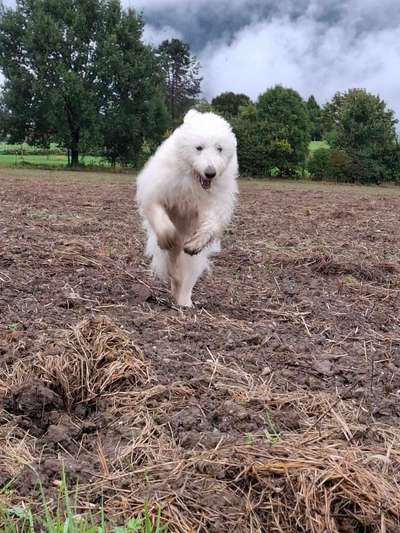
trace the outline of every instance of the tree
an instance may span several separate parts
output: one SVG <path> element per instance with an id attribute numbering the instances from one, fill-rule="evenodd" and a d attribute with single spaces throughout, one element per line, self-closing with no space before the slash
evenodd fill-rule
<path id="1" fill-rule="evenodd" d="M 287 159 L 286 163 L 281 167 L 281 172 L 285 175 L 295 175 L 300 170 L 304 169 L 310 139 L 308 115 L 305 104 L 299 94 L 292 89 L 282 87 L 278 85 L 268 90 L 260 96 L 256 104 L 258 120 L 265 121 L 268 125 L 270 135 L 277 141 L 283 141 L 287 142 L 290 148 L 290 155 Z"/>
<path id="2" fill-rule="evenodd" d="M 257 106 L 251 103 L 250 105 L 244 106 L 240 108 L 239 117 L 242 120 L 251 121 L 256 122 L 258 117 L 257 111 Z"/>
<path id="3" fill-rule="evenodd" d="M 170 114 L 175 126 L 180 121 L 185 113 L 195 102 L 201 90 L 201 84 L 202 78 L 199 77 L 200 65 L 196 58 L 191 54 L 189 45 L 178 39 L 164 40 L 157 49 L 157 53 L 164 76 L 164 83 L 167 105 Z"/>
<path id="4" fill-rule="evenodd" d="M 131 164 L 138 166 L 143 143 L 152 150 L 161 142 L 162 136 L 170 123 L 164 99 L 161 93 L 162 75 L 156 56 L 149 47 L 145 46 L 141 41 L 143 26 L 142 20 L 132 10 L 122 11 L 119 2 L 114 1 L 114 9 L 104 23 L 104 37 L 99 48 L 97 67 L 102 84 L 99 91 L 100 105 L 99 115 L 105 156 L 114 165 L 118 162 L 124 165 Z"/>
<path id="5" fill-rule="evenodd" d="M 6 117 L 5 126 L 14 139 L 25 140 L 35 143 L 48 143 L 51 138 L 65 146 L 71 152 L 71 166 L 77 166 L 82 145 L 103 144 L 103 133 L 110 133 L 110 125 L 116 125 L 119 131 L 129 126 L 129 118 L 136 118 L 129 140 L 136 151 L 144 138 L 145 108 L 153 97 L 159 81 L 155 58 L 151 50 L 141 42 L 143 26 L 141 18 L 131 9 L 123 10 L 119 0 L 17 0 L 15 10 L 2 9 L 0 24 L 0 65 L 6 79 L 2 104 L 2 114 Z"/>
<path id="6" fill-rule="evenodd" d="M 336 92 L 331 101 L 326 104 L 323 109 L 321 118 L 322 126 L 322 131 L 323 137 L 328 143 L 333 145 L 335 141 L 336 135 L 336 131 L 340 121 L 340 111 L 342 107 L 344 99 L 344 93 Z"/>
<path id="7" fill-rule="evenodd" d="M 238 116 L 240 113 L 240 109 L 251 104 L 251 99 L 247 95 L 243 94 L 238 94 L 231 92 L 224 92 L 214 98 L 211 103 L 214 110 L 228 120 Z"/>
<path id="8" fill-rule="evenodd" d="M 287 140 L 274 138 L 267 121 L 263 120 L 257 120 L 255 107 L 251 105 L 242 109 L 239 117 L 232 119 L 232 124 L 238 143 L 238 157 L 239 165 L 242 175 L 263 177 L 275 174 L 278 168 L 280 175 L 287 174 L 290 164 L 292 149 Z"/>
<path id="9" fill-rule="evenodd" d="M 307 109 L 310 126 L 310 130 L 311 140 L 317 141 L 321 140 L 322 131 L 321 116 L 322 114 L 321 109 L 313 95 L 311 95 L 306 103 L 306 109 Z"/>
<path id="10" fill-rule="evenodd" d="M 348 92 L 344 97 L 339 112 L 339 118 L 337 128 L 336 144 L 340 147 L 352 151 L 358 151 L 362 149 L 367 145 L 374 147 L 377 149 L 387 145 L 392 146 L 396 140 L 396 133 L 395 126 L 397 121 L 394 117 L 394 112 L 386 107 L 386 103 L 377 96 L 368 93 L 364 90 L 359 90 L 355 89 Z"/>
<path id="11" fill-rule="evenodd" d="M 332 146 L 344 151 L 350 159 L 350 164 L 354 170 L 354 179 L 358 181 L 377 182 L 396 178 L 399 171 L 398 160 L 398 146 L 396 132 L 396 121 L 393 110 L 388 109 L 386 104 L 379 96 L 373 95 L 362 89 L 352 89 L 345 93 L 337 93 L 332 100 L 324 108 L 324 120 L 325 128 L 330 132 L 330 139 Z"/>

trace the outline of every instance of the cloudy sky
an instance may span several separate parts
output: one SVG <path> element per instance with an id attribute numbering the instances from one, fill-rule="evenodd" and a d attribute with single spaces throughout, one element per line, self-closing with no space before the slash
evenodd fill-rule
<path id="1" fill-rule="evenodd" d="M 382 96 L 400 117 L 400 0 L 122 0 L 124 4 L 142 11 L 146 21 L 145 38 L 155 44 L 171 36 L 182 38 L 189 43 L 202 64 L 204 94 L 210 98 L 225 90 L 245 93 L 254 98 L 269 86 L 279 83 L 295 88 L 305 97 L 314 94 L 320 102 L 326 101 L 338 90 L 345 90 L 351 87 L 363 87 Z"/>

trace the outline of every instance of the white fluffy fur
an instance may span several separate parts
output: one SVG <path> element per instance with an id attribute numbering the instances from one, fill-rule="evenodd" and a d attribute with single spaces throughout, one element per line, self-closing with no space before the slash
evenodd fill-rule
<path id="1" fill-rule="evenodd" d="M 137 183 L 137 201 L 148 236 L 146 252 L 152 259 L 152 270 L 160 279 L 170 280 L 172 294 L 178 305 L 192 306 L 191 296 L 193 287 L 200 276 L 209 266 L 209 257 L 220 250 L 220 239 L 224 228 L 230 221 L 236 198 L 238 168 L 236 150 L 236 140 L 229 124 L 222 118 L 212 113 L 200 113 L 192 109 L 187 114 L 182 125 L 163 143 L 138 176 Z M 200 182 L 211 167 L 216 173 L 209 188 L 203 188 Z"/>

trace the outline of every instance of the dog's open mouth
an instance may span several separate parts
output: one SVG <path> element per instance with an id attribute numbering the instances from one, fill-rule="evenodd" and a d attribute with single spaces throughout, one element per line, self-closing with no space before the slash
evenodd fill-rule
<path id="1" fill-rule="evenodd" d="M 198 179 L 199 182 L 203 189 L 207 190 L 211 187 L 212 179 L 213 178 L 208 178 L 205 176 L 201 174 L 196 171 L 194 171 L 195 178 Z"/>

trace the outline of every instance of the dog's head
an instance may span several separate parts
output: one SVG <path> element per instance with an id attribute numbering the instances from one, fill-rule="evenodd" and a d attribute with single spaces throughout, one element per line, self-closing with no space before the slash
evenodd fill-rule
<path id="1" fill-rule="evenodd" d="M 228 166 L 234 156 L 236 159 L 236 139 L 229 124 L 221 117 L 212 113 L 201 113 L 191 109 L 186 115 L 183 124 L 175 131 L 176 141 L 176 145 L 179 152 L 179 157 L 185 162 L 193 177 L 201 186 L 205 190 L 210 189 L 214 181 L 218 179 Z"/>

